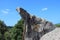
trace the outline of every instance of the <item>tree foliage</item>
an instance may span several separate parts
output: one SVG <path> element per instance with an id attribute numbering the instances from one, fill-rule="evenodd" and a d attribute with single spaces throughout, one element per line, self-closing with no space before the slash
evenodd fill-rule
<path id="1" fill-rule="evenodd" d="M 4 34 L 7 30 L 6 24 L 2 21 L 0 19 L 0 40 L 5 40 Z"/>
<path id="2" fill-rule="evenodd" d="M 56 27 L 60 27 L 60 23 L 54 25 L 58 26 Z"/>
<path id="3" fill-rule="evenodd" d="M 6 24 L 2 21 L 0 19 L 0 40 L 22 40 L 23 27 L 23 23 L 24 23 L 23 19 L 19 20 L 13 27 L 11 26 L 6 26 Z"/>

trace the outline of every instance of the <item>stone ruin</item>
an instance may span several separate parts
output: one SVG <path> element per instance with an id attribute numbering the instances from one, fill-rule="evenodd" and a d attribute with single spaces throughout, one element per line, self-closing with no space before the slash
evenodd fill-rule
<path id="1" fill-rule="evenodd" d="M 56 28 L 55 25 L 54 26 L 51 22 L 44 20 L 46 19 L 38 18 L 35 16 L 34 15 L 32 16 L 25 10 L 22 8 L 18 8 L 16 9 L 18 13 L 19 13 L 21 17 L 24 21 L 24 27 L 23 36 L 23 40 L 40 40 L 41 37 L 45 34 L 55 29 Z"/>

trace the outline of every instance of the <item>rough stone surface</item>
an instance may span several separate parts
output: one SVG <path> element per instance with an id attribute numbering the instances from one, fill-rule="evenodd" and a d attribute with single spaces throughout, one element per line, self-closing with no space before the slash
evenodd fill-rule
<path id="1" fill-rule="evenodd" d="M 54 28 L 56 29 L 48 33 L 43 36 L 42 36 L 40 40 L 60 40 L 60 28 Z"/>
<path id="2" fill-rule="evenodd" d="M 23 29 L 24 31 L 23 30 L 23 35 L 25 40 L 38 40 L 45 34 L 55 29 L 55 27 L 51 22 L 47 21 L 46 20 L 42 18 L 38 18 L 35 16 L 31 16 L 27 11 L 22 8 L 17 8 L 16 11 L 17 9 L 17 13 L 18 11 L 21 17 L 24 21 L 24 25 L 25 29 Z"/>

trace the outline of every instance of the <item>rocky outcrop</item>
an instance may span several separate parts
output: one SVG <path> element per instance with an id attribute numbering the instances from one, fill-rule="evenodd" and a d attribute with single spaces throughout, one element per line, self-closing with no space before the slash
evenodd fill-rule
<path id="1" fill-rule="evenodd" d="M 18 8 L 15 10 L 17 10 L 24 21 L 24 25 L 25 29 L 24 30 L 26 31 L 23 32 L 24 36 L 24 39 L 27 40 L 38 40 L 45 34 L 55 29 L 55 27 L 51 22 L 47 21 L 46 20 L 41 18 L 37 18 L 36 16 L 31 16 L 27 11 L 22 8 Z"/>

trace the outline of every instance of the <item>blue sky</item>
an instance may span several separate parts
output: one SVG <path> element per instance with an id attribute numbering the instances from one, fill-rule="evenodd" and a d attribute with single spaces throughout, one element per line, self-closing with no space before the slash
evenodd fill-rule
<path id="1" fill-rule="evenodd" d="M 35 15 L 35 16 L 43 18 L 54 23 L 54 24 L 59 23 L 60 23 L 60 0 L 0 0 L 0 20 L 3 20 L 6 24 L 6 25 L 10 26 L 8 25 L 12 26 L 16 24 L 19 19 L 21 19 L 21 18 L 17 11 L 16 10 L 17 7 L 21 7 L 28 11 L 31 15 Z"/>

